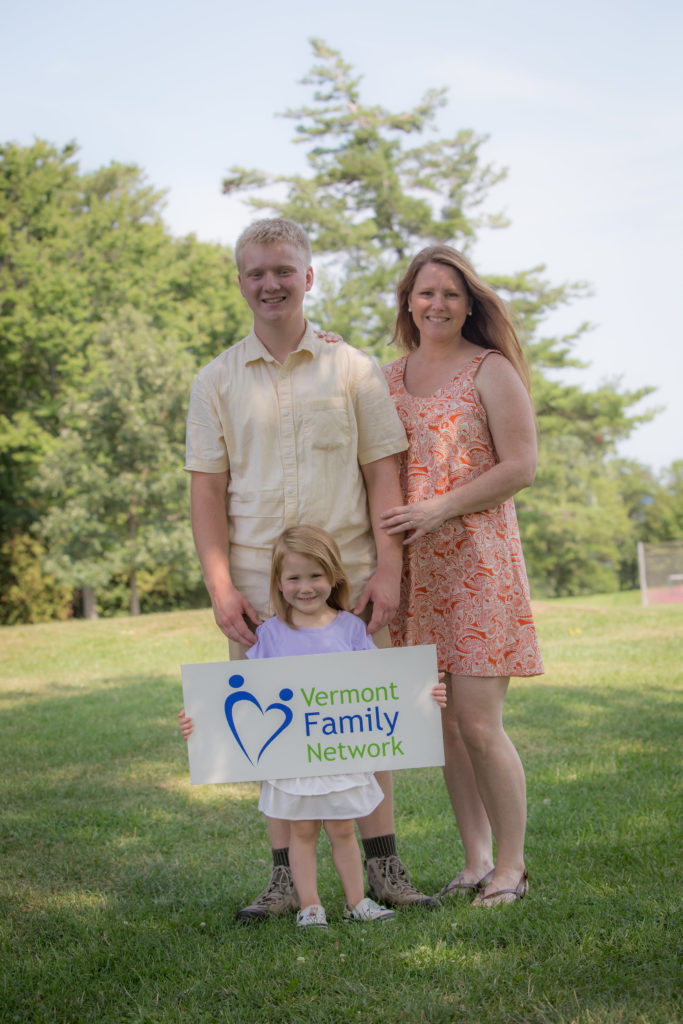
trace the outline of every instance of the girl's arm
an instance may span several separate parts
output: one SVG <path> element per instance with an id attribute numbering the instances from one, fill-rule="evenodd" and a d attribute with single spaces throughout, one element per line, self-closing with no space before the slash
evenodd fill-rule
<path id="1" fill-rule="evenodd" d="M 381 515 L 381 526 L 389 534 L 406 533 L 405 545 L 437 529 L 450 518 L 482 511 L 497 506 L 534 481 L 537 458 L 536 430 L 530 398 L 516 371 L 506 358 L 492 356 L 484 360 L 475 378 L 476 387 L 487 416 L 488 424 L 499 462 L 475 479 L 427 500 L 392 508 Z"/>
<path id="2" fill-rule="evenodd" d="M 184 709 L 182 709 L 178 714 L 180 731 L 183 738 L 187 741 L 194 728 L 192 719 L 185 714 Z"/>

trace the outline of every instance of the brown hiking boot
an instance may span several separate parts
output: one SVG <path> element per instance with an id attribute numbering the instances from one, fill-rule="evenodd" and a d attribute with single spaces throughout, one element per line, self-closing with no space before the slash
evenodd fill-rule
<path id="1" fill-rule="evenodd" d="M 440 903 L 437 898 L 424 894 L 411 884 L 408 872 L 398 856 L 391 856 L 367 859 L 366 866 L 370 896 L 377 901 L 389 906 L 400 907 L 412 905 L 432 909 L 439 907 Z"/>
<path id="2" fill-rule="evenodd" d="M 299 909 L 299 900 L 293 881 L 291 870 L 288 866 L 279 865 L 274 867 L 268 885 L 251 904 L 238 911 L 235 918 L 239 922 L 250 922 L 263 921 L 270 915 L 279 915 Z"/>

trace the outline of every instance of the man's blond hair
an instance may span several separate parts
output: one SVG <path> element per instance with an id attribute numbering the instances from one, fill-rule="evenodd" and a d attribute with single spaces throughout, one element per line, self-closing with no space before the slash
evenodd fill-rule
<path id="1" fill-rule="evenodd" d="M 240 274 L 242 270 L 242 258 L 245 247 L 250 244 L 271 244 L 284 242 L 290 244 L 300 251 L 304 260 L 305 268 L 310 267 L 312 260 L 312 253 L 310 241 L 304 229 L 294 221 L 282 218 L 269 218 L 256 221 L 249 226 L 240 234 L 235 247 L 235 260 Z"/>

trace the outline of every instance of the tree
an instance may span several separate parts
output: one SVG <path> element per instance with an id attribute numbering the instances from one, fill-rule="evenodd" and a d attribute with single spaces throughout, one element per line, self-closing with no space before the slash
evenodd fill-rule
<path id="1" fill-rule="evenodd" d="M 502 172 L 480 164 L 479 151 L 486 138 L 466 129 L 449 139 L 404 149 L 403 139 L 432 127 L 438 109 L 446 103 L 446 90 L 431 90 L 413 110 L 393 114 L 381 107 L 361 105 L 358 79 L 338 53 L 316 38 L 311 43 L 316 57 L 322 60 L 303 81 L 314 86 L 315 105 L 285 112 L 284 116 L 296 121 L 297 141 L 310 144 L 307 157 L 312 173 L 310 177 L 274 175 L 233 166 L 222 184 L 225 194 L 276 184 L 287 186 L 287 198 L 282 202 L 251 198 L 253 208 L 273 210 L 302 224 L 310 234 L 317 256 L 328 253 L 336 257 L 331 272 L 318 283 L 315 310 L 321 321 L 339 331 L 352 344 L 380 353 L 386 344 L 394 314 L 393 295 L 398 272 L 426 239 L 437 241 L 457 240 L 466 249 L 479 227 L 504 225 L 503 217 L 483 213 L 480 208 L 489 188 L 504 176 Z"/>
<path id="2" fill-rule="evenodd" d="M 639 583 L 636 542 L 656 543 L 683 539 L 683 460 L 676 461 L 658 475 L 649 468 L 631 460 L 620 459 L 614 460 L 613 467 L 617 475 L 621 497 L 631 523 L 633 536 L 632 543 L 622 554 L 621 577 L 624 586 L 637 587 Z"/>
<path id="3" fill-rule="evenodd" d="M 114 162 L 89 174 L 80 171 L 73 142 L 59 149 L 41 139 L 28 148 L 9 143 L 0 147 L 0 358 L 4 370 L 0 377 L 0 552 L 10 552 L 14 538 L 27 537 L 46 511 L 47 494 L 39 484 L 43 459 L 52 459 L 56 437 L 65 427 L 63 415 L 67 401 L 73 409 L 78 391 L 93 369 L 98 331 L 125 307 L 143 312 L 149 326 L 187 350 L 198 367 L 245 333 L 249 320 L 239 293 L 232 254 L 223 246 L 202 244 L 192 237 L 173 239 L 162 222 L 164 193 L 151 187 L 139 167 Z M 9 583 L 5 553 L 0 566 L 0 595 Z M 26 542 L 22 548 L 22 565 L 37 548 Z"/>
<path id="4" fill-rule="evenodd" d="M 446 90 L 430 90 L 414 109 L 397 113 L 362 103 L 358 79 L 337 51 L 317 38 L 310 41 L 317 62 L 302 82 L 313 87 L 313 103 L 284 113 L 296 123 L 296 141 L 307 146 L 308 175 L 278 175 L 233 166 L 222 183 L 225 194 L 247 192 L 250 206 L 296 220 L 308 230 L 316 253 L 326 265 L 311 316 L 382 359 L 388 358 L 395 311 L 394 289 L 410 258 L 423 246 L 443 242 L 469 253 L 481 228 L 504 228 L 506 220 L 483 209 L 489 191 L 506 173 L 482 162 L 480 149 L 487 138 L 466 128 L 451 137 L 410 146 L 408 141 L 433 129 L 437 111 L 446 104 Z M 562 382 L 562 370 L 583 365 L 572 355 L 572 346 L 589 325 L 581 323 L 573 334 L 558 338 L 540 334 L 547 313 L 586 294 L 589 287 L 580 281 L 554 285 L 545 279 L 545 267 L 541 264 L 513 275 L 483 275 L 512 306 L 531 367 L 535 405 L 541 434 L 541 466 L 534 490 L 519 501 L 521 532 L 540 531 L 528 557 L 532 576 L 546 593 L 570 593 L 616 583 L 615 546 L 607 543 L 620 498 L 616 474 L 604 471 L 615 444 L 651 414 L 633 415 L 630 408 L 653 390 L 647 387 L 624 393 L 613 383 L 591 391 Z M 253 193 L 275 184 L 286 191 L 283 199 L 261 198 Z M 597 545 L 605 541 L 605 570 L 598 572 Z M 574 549 L 563 566 L 560 549 Z"/>
<path id="5" fill-rule="evenodd" d="M 75 588 L 91 587 L 95 592 L 124 577 L 130 591 L 130 614 L 139 614 L 141 572 L 172 589 L 190 589 L 197 584 L 199 575 L 190 535 L 187 481 L 182 471 L 186 401 L 195 371 L 194 361 L 178 342 L 162 337 L 140 313 L 128 307 L 115 319 L 103 324 L 87 353 L 91 368 L 81 386 L 66 397 L 55 444 L 43 463 L 42 486 L 51 506 L 41 523 L 41 532 L 49 553 L 44 564 L 59 582 Z"/>

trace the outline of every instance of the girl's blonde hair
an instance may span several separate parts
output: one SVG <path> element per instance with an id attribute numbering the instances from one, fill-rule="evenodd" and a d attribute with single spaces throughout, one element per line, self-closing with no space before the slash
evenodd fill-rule
<path id="1" fill-rule="evenodd" d="M 392 342 L 397 344 L 407 353 L 416 350 L 420 344 L 419 332 L 409 311 L 409 299 L 419 272 L 423 267 L 431 263 L 440 264 L 450 267 L 461 275 L 472 305 L 472 312 L 467 318 L 462 330 L 462 336 L 468 341 L 485 349 L 496 349 L 508 358 L 517 371 L 527 390 L 530 391 L 530 376 L 528 366 L 517 334 L 506 306 L 496 293 L 482 280 L 466 257 L 450 246 L 436 245 L 421 250 L 414 258 L 397 288 L 398 312 Z"/>
<path id="2" fill-rule="evenodd" d="M 340 552 L 335 540 L 329 533 L 320 527 L 307 525 L 298 525 L 284 530 L 277 539 L 273 547 L 270 583 L 270 600 L 276 616 L 293 628 L 291 620 L 291 607 L 285 602 L 279 586 L 284 558 L 287 554 L 299 554 L 310 558 L 319 563 L 332 588 L 326 603 L 336 610 L 348 610 L 349 596 L 349 583 L 342 565 Z"/>

